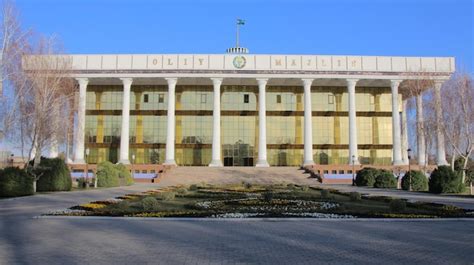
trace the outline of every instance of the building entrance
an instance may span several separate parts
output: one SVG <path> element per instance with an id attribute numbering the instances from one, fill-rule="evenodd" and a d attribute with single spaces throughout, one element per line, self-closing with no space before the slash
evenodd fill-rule
<path id="1" fill-rule="evenodd" d="M 248 144 L 240 143 L 242 142 L 238 142 L 233 145 L 223 145 L 224 162 L 223 160 L 224 166 L 254 166 L 254 159 L 253 154 L 254 152 L 253 147 Z"/>

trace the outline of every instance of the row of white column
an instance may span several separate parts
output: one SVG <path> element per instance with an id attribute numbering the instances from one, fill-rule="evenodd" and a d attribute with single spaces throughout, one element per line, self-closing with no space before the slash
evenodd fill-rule
<path id="1" fill-rule="evenodd" d="M 392 106 L 393 165 L 399 165 L 408 164 L 407 152 L 402 153 L 402 149 L 407 150 L 408 145 L 406 119 L 406 104 L 404 100 L 402 115 L 403 133 L 401 127 L 398 100 L 398 89 L 402 80 L 391 80 Z M 222 167 L 221 152 L 221 122 L 220 97 L 223 78 L 211 78 L 213 85 L 213 125 L 212 160 L 209 166 L 214 167 Z M 165 164 L 170 165 L 176 165 L 175 156 L 175 90 L 178 78 L 166 78 L 168 86 L 167 130 Z M 266 136 L 266 111 L 265 92 L 268 79 L 258 77 L 257 81 L 259 91 L 258 96 L 259 130 L 258 159 L 255 167 L 268 167 Z M 311 90 L 313 79 L 302 79 L 304 90 L 304 155 L 303 166 L 313 165 L 312 121 Z M 133 78 L 121 78 L 123 85 L 123 96 L 122 119 L 119 163 L 129 164 L 129 132 L 130 110 L 130 92 Z M 84 156 L 84 136 L 86 97 L 86 93 L 88 82 L 88 78 L 78 78 L 79 88 L 79 98 L 77 128 L 74 149 L 74 163 L 85 163 Z M 355 90 L 358 79 L 347 79 L 349 126 L 349 164 L 359 164 L 357 142 L 356 106 Z M 420 165 L 425 165 L 425 146 L 422 124 L 423 117 L 421 95 L 416 98 L 417 106 L 417 124 L 418 161 Z M 447 164 L 445 157 L 444 144 L 444 138 L 442 133 L 437 133 L 438 144 L 437 153 L 438 164 Z M 435 83 L 435 100 L 440 101 L 440 91 L 441 83 Z M 437 109 L 436 114 L 440 121 L 441 109 Z"/>

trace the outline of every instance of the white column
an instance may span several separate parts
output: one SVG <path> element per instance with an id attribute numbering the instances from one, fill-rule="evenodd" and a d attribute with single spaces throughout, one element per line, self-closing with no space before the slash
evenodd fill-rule
<path id="1" fill-rule="evenodd" d="M 53 118 L 51 121 L 50 127 L 54 129 L 51 135 L 51 140 L 49 154 L 50 158 L 57 158 L 59 155 L 58 131 L 60 131 L 64 128 L 60 128 L 59 121 L 59 115 L 62 115 L 58 112 L 60 112 L 58 103 L 53 103 Z"/>
<path id="2" fill-rule="evenodd" d="M 212 152 L 212 160 L 209 166 L 212 167 L 222 167 L 223 165 L 221 158 L 221 137 L 220 114 L 221 116 L 220 109 L 220 89 L 223 79 L 221 78 L 211 78 L 213 85 L 214 89 L 213 98 L 213 129 Z"/>
<path id="3" fill-rule="evenodd" d="M 348 98 L 349 126 L 349 164 L 359 165 L 357 141 L 356 113 L 355 90 L 356 84 L 359 79 L 347 79 Z"/>
<path id="4" fill-rule="evenodd" d="M 403 162 L 404 166 L 409 164 L 408 153 L 408 137 L 407 118 L 407 99 L 403 99 L 402 104 L 402 115 L 401 113 L 402 127 L 401 131 L 402 133 L 402 152 Z"/>
<path id="5" fill-rule="evenodd" d="M 425 165 L 426 161 L 426 157 L 425 152 L 426 154 L 425 143 L 424 128 L 423 109 L 423 105 L 421 91 L 416 97 L 416 109 L 417 131 L 417 149 L 418 161 L 418 165 L 423 166 Z"/>
<path id="6" fill-rule="evenodd" d="M 400 84 L 401 80 L 391 80 L 392 104 L 392 140 L 393 146 L 392 165 L 402 165 L 403 163 L 402 159 L 401 146 L 401 137 L 400 118 L 399 109 L 398 92 L 398 88 Z"/>
<path id="7" fill-rule="evenodd" d="M 119 163 L 126 164 L 130 164 L 129 157 L 129 132 L 130 128 L 129 124 L 130 116 L 130 93 L 132 81 L 132 78 L 121 78 L 123 85 L 123 92 L 122 119 L 120 149 Z"/>
<path id="8" fill-rule="evenodd" d="M 88 82 L 88 78 L 77 78 L 79 85 L 79 94 L 78 111 L 77 120 L 76 137 L 74 143 L 74 155 L 73 160 L 75 164 L 85 164 L 84 156 L 85 124 L 85 120 L 86 98 L 86 93 Z"/>
<path id="9" fill-rule="evenodd" d="M 304 159 L 303 166 L 314 165 L 313 155 L 312 126 L 312 116 L 311 93 L 311 86 L 314 79 L 302 79 L 304 87 Z"/>
<path id="10" fill-rule="evenodd" d="M 267 161 L 267 157 L 266 130 L 266 103 L 265 96 L 266 98 L 265 90 L 268 79 L 257 79 L 259 90 L 258 98 L 259 104 L 259 132 L 258 155 L 258 160 L 255 167 L 270 167 Z"/>
<path id="11" fill-rule="evenodd" d="M 448 163 L 446 159 L 444 135 L 442 130 L 443 124 L 442 114 L 441 97 L 441 92 L 442 82 L 436 81 L 438 82 L 435 82 L 434 92 L 435 106 L 435 111 L 437 123 L 437 147 L 436 158 L 437 165 L 448 165 Z"/>
<path id="12" fill-rule="evenodd" d="M 49 153 L 50 158 L 57 158 L 59 155 L 59 151 L 57 139 L 56 134 L 53 134 L 52 137 L 53 137 Z"/>
<path id="13" fill-rule="evenodd" d="M 178 78 L 166 78 L 168 85 L 168 99 L 167 122 L 167 129 L 166 148 L 165 165 L 171 165 L 176 166 L 175 155 L 175 90 Z"/>

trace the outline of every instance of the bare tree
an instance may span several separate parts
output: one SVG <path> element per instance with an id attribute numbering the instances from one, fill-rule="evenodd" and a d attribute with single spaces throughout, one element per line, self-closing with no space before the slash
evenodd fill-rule
<path id="1" fill-rule="evenodd" d="M 428 165 L 430 161 L 436 164 L 436 159 L 435 157 L 437 145 L 437 132 L 439 128 L 437 119 L 436 114 L 436 102 L 434 98 L 434 89 L 429 89 L 424 92 L 423 97 L 423 126 L 424 130 L 423 130 L 426 146 L 425 155 L 427 159 Z"/>
<path id="2" fill-rule="evenodd" d="M 474 149 L 474 91 L 473 80 L 470 75 L 463 73 L 455 73 L 450 80 L 446 82 L 441 91 L 442 97 L 442 103 L 443 124 L 442 129 L 452 152 L 452 157 L 460 156 L 464 159 L 462 178 L 463 184 L 465 181 L 467 165 L 469 159 L 473 153 Z M 452 163 L 452 167 L 454 167 L 454 163 Z"/>
<path id="3" fill-rule="evenodd" d="M 5 118 L 11 104 L 12 100 L 8 100 L 4 95 L 4 85 L 8 85 L 11 80 L 12 75 L 18 70 L 18 63 L 22 49 L 24 48 L 27 38 L 29 35 L 29 31 L 23 31 L 18 20 L 18 13 L 14 5 L 11 1 L 3 1 L 1 5 L 0 16 L 1 14 L 0 23 L 0 70 L 0 147 L 9 123 Z"/>
<path id="4" fill-rule="evenodd" d="M 36 48 L 25 49 L 21 61 L 21 69 L 13 75 L 12 80 L 16 102 L 12 107 L 8 118 L 10 122 L 10 137 L 20 144 L 19 148 L 27 153 L 28 157 L 34 157 L 33 165 L 29 165 L 29 161 L 25 161 L 25 167 L 35 178 L 35 185 L 40 176 L 35 173 L 35 169 L 39 166 L 42 154 L 52 144 L 65 141 L 66 135 L 65 131 L 68 126 L 70 105 L 68 103 L 73 96 L 75 84 L 69 76 L 71 65 L 70 57 L 57 55 L 54 38 L 40 38 L 38 42 L 33 44 Z"/>
<path id="5" fill-rule="evenodd" d="M 416 139 L 418 161 L 422 163 L 420 166 L 426 166 L 429 157 L 427 152 L 430 148 L 426 147 L 427 138 L 430 137 L 430 124 L 426 123 L 424 117 L 422 120 L 418 113 L 420 109 L 424 116 L 428 113 L 422 109 L 427 105 L 423 103 L 424 91 L 433 86 L 433 82 L 428 73 L 421 72 L 417 74 L 417 78 L 404 81 L 401 85 L 401 90 L 405 97 L 408 98 L 408 112 L 416 112 L 416 117 L 412 117 L 412 115 L 408 115 L 409 120 L 407 124 L 412 124 L 416 125 L 416 131 L 411 130 L 410 133 L 410 139 Z M 419 153 L 419 149 L 424 150 L 423 153 Z M 414 125 L 409 127 L 415 127 Z M 431 144 L 431 141 L 427 142 Z"/>
<path id="6" fill-rule="evenodd" d="M 10 1 L 3 1 L 1 8 L 1 16 L 0 24 L 1 30 L 0 64 L 0 95 L 3 95 L 3 83 L 8 80 L 14 74 L 17 69 L 15 66 L 27 42 L 28 37 L 31 32 L 29 31 L 23 31 L 17 17 L 19 16 L 14 4 Z"/>

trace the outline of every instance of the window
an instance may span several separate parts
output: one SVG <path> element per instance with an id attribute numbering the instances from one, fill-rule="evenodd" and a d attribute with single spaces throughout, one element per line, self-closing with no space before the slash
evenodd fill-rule
<path id="1" fill-rule="evenodd" d="M 282 103 L 282 99 L 281 95 L 277 95 L 276 98 L 277 103 Z"/>
<path id="2" fill-rule="evenodd" d="M 148 94 L 144 94 L 144 103 L 148 103 L 149 101 L 149 95 Z"/>
<path id="3" fill-rule="evenodd" d="M 334 104 L 334 96 L 332 95 L 328 95 L 328 104 Z"/>
<path id="4" fill-rule="evenodd" d="M 164 94 L 160 93 L 159 95 L 158 93 L 158 103 L 164 103 Z"/>
<path id="5" fill-rule="evenodd" d="M 244 103 L 249 103 L 249 94 L 244 94 Z"/>
<path id="6" fill-rule="evenodd" d="M 205 94 L 201 94 L 201 103 L 206 103 L 207 101 L 207 95 Z"/>

